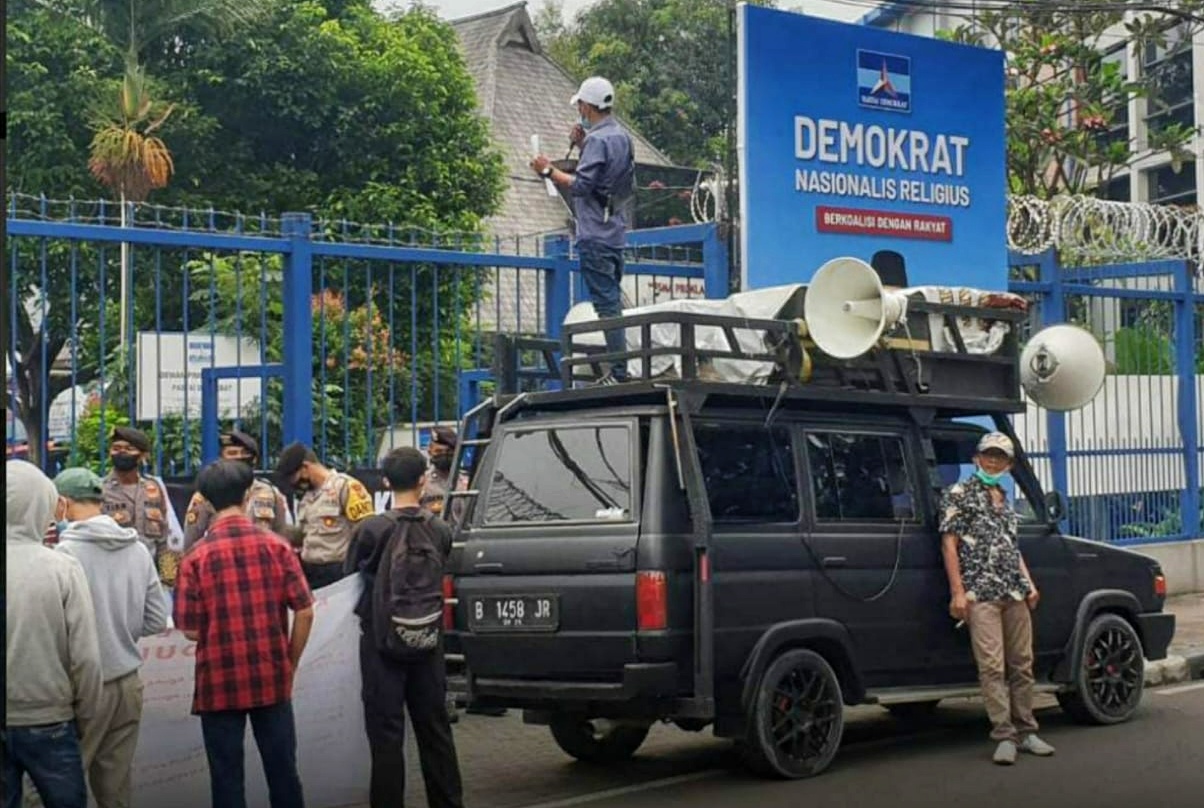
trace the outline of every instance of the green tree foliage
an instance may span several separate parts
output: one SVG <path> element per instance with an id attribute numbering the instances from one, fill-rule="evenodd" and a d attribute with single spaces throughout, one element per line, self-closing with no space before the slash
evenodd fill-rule
<path id="1" fill-rule="evenodd" d="M 1047 198 L 1059 194 L 1080 194 L 1098 183 L 1100 188 L 1146 150 L 1170 150 L 1176 170 L 1190 155 L 1188 148 L 1194 128 L 1176 122 L 1152 126 L 1146 143 L 1132 144 L 1125 129 L 1110 133 L 1131 98 L 1145 99 L 1153 112 L 1165 107 L 1159 90 L 1175 79 L 1159 68 L 1128 79 L 1121 72 L 1119 61 L 1104 58 L 1108 49 L 1127 39 L 1140 50 L 1150 46 L 1165 48 L 1177 30 L 1189 31 L 1192 24 L 1182 18 L 1144 10 L 1127 21 L 1120 4 L 1099 0 L 1082 0 L 1074 4 L 1013 3 L 998 7 L 983 6 L 970 21 L 940 36 L 963 43 L 1001 47 L 1007 53 L 1007 152 L 1010 192 Z M 1204 7 L 1202 0 L 1183 0 L 1175 4 L 1182 15 L 1198 14 Z M 1191 36 L 1185 42 L 1190 64 Z"/>
<path id="2" fill-rule="evenodd" d="M 546 5 L 535 21 L 550 56 L 579 80 L 594 73 L 608 77 L 616 86 L 618 112 L 659 148 L 681 165 L 704 167 L 724 162 L 734 130 L 735 54 L 733 4 L 725 0 L 601 0 L 567 23 L 557 2 Z M 764 0 L 756 5 L 775 6 L 774 0 Z"/>
<path id="3" fill-rule="evenodd" d="M 441 233 L 475 231 L 499 201 L 504 178 L 500 157 L 490 149 L 487 125 L 476 116 L 473 84 L 461 60 L 453 31 L 427 11 L 413 10 L 386 20 L 364 0 L 273 0 L 267 13 L 244 23 L 237 36 L 222 39 L 193 16 L 140 41 L 141 59 L 158 96 L 178 105 L 160 132 L 172 150 L 175 172 L 170 186 L 154 193 L 156 203 L 243 212 L 312 211 L 319 219 L 398 224 L 436 239 Z M 89 99 L 108 97 L 124 62 L 123 48 L 78 19 L 23 0 L 8 6 L 9 192 L 94 200 L 106 192 L 88 173 Z M 119 263 L 117 245 L 42 243 L 16 241 L 17 261 L 9 279 L 21 302 L 9 358 L 15 369 L 16 409 L 37 448 L 43 408 L 72 378 L 41 371 L 72 342 L 77 383 L 86 385 L 104 373 L 107 397 L 125 410 L 130 397 L 109 393 L 113 381 L 126 388 L 134 353 L 117 357 Z M 198 252 L 134 247 L 133 330 L 183 331 L 208 329 L 238 304 L 226 296 L 200 299 L 184 267 Z M 430 338 L 435 317 L 433 270 L 418 273 L 420 367 L 433 366 L 442 347 Z M 448 270 L 439 280 L 438 317 L 450 323 L 454 304 L 471 302 L 472 285 L 453 286 Z M 96 217 L 96 206 L 81 205 L 78 214 Z M 397 278 L 409 278 L 409 267 L 397 267 Z M 408 301 L 409 285 L 394 289 Z"/>

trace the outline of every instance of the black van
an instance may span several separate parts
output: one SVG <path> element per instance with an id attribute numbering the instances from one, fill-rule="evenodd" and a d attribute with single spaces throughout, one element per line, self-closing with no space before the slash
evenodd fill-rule
<path id="1" fill-rule="evenodd" d="M 792 323 L 761 321 L 772 346 L 762 358 L 780 366 L 772 385 L 733 384 L 700 378 L 699 368 L 721 354 L 693 350 L 689 331 L 723 318 L 676 314 L 683 329 L 682 371 L 676 378 L 570 390 L 578 365 L 600 368 L 597 358 L 555 360 L 583 353 L 568 326 L 560 344 L 537 346 L 565 389 L 517 393 L 516 350 L 532 344 L 499 341 L 508 391 L 468 415 L 457 463 L 471 453 L 472 490 L 450 495 L 471 499 L 447 580 L 449 650 L 464 663 L 464 685 L 473 704 L 522 708 L 526 722 L 546 724 L 563 751 L 584 761 L 614 761 L 635 753 L 655 720 L 738 740 L 753 768 L 782 778 L 814 775 L 830 764 L 842 738 L 844 705 L 875 704 L 909 715 L 923 714 L 945 698 L 979 693 L 967 633 L 950 619 L 935 511 L 940 490 L 965 475 L 983 426 L 954 419 L 979 415 L 1012 435 L 1007 413 L 1021 410 L 1014 341 L 994 363 L 963 361 L 952 371 L 934 354 L 920 367 L 875 357 L 845 362 L 798 361 L 808 346 Z M 1157 562 L 1138 553 L 1060 534 L 1063 496 L 1045 496 L 1021 452 L 1012 473 L 1023 512 L 1021 547 L 1043 597 L 1034 619 L 1038 685 L 1076 718 L 1105 725 L 1129 718 L 1143 695 L 1143 659 L 1164 659 L 1174 628 L 1174 616 L 1162 612 L 1166 584 Z M 648 324 L 647 315 L 622 320 L 631 328 Z"/>

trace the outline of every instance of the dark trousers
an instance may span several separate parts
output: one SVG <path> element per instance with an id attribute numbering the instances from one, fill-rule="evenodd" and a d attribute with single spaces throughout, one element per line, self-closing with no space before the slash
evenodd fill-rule
<path id="1" fill-rule="evenodd" d="M 622 316 L 622 292 L 620 284 L 624 268 L 624 258 L 621 250 L 592 242 L 579 242 L 577 246 L 581 273 L 587 292 L 599 319 Z M 619 353 L 627 350 L 624 329 L 611 329 L 604 334 L 608 353 Z M 627 378 L 627 359 L 612 363 L 611 374 L 615 379 L 621 381 Z"/>
<path id="2" fill-rule="evenodd" d="M 296 734 L 291 702 L 286 702 L 254 709 L 207 712 L 201 713 L 203 738 L 210 771 L 212 806 L 216 808 L 246 808 L 244 762 L 245 758 L 244 743 L 246 722 L 249 717 L 264 770 L 271 808 L 304 808 L 302 787 L 296 764 Z"/>
<path id="3" fill-rule="evenodd" d="M 337 582 L 344 577 L 343 562 L 338 562 L 323 564 L 316 564 L 302 561 L 302 570 L 312 591 Z"/>
<path id="4" fill-rule="evenodd" d="M 87 792 L 80 746 L 75 721 L 45 725 L 18 727 L 9 726 L 4 732 L 4 762 L 5 808 L 20 808 L 22 801 L 22 782 L 24 774 L 28 773 L 45 808 L 87 808 Z"/>
<path id="5" fill-rule="evenodd" d="M 422 662 L 401 664 L 380 656 L 370 632 L 361 636 L 360 651 L 365 722 L 371 753 L 370 808 L 402 808 L 405 794 L 405 712 L 407 708 L 413 725 L 429 807 L 434 808 L 462 808 L 462 785 L 446 703 L 446 673 L 442 651 L 436 652 Z"/>

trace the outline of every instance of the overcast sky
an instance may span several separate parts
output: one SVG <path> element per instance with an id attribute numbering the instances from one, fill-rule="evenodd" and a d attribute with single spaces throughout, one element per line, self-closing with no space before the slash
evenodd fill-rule
<path id="1" fill-rule="evenodd" d="M 844 20 L 854 20 L 865 14 L 873 4 L 867 0 L 780 0 L 778 7 L 792 9 L 801 9 L 810 14 Z M 445 19 L 453 19 L 489 11 L 511 5 L 518 0 L 424 0 L 426 4 L 434 6 Z M 597 2 L 597 0 L 561 0 L 567 18 L 571 18 L 579 11 Z M 533 17 L 547 0 L 528 0 L 528 10 Z M 397 0 L 390 1 L 404 6 L 406 4 Z M 390 4 L 385 2 L 380 5 Z"/>

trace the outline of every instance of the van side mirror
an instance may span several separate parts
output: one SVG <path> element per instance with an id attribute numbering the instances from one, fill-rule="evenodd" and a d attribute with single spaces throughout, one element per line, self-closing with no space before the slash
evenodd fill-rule
<path id="1" fill-rule="evenodd" d="M 1060 521 L 1065 518 L 1068 511 L 1068 503 L 1064 494 L 1059 491 L 1051 491 L 1046 494 L 1044 498 L 1044 503 L 1047 516 L 1050 523 L 1055 523 Z"/>

